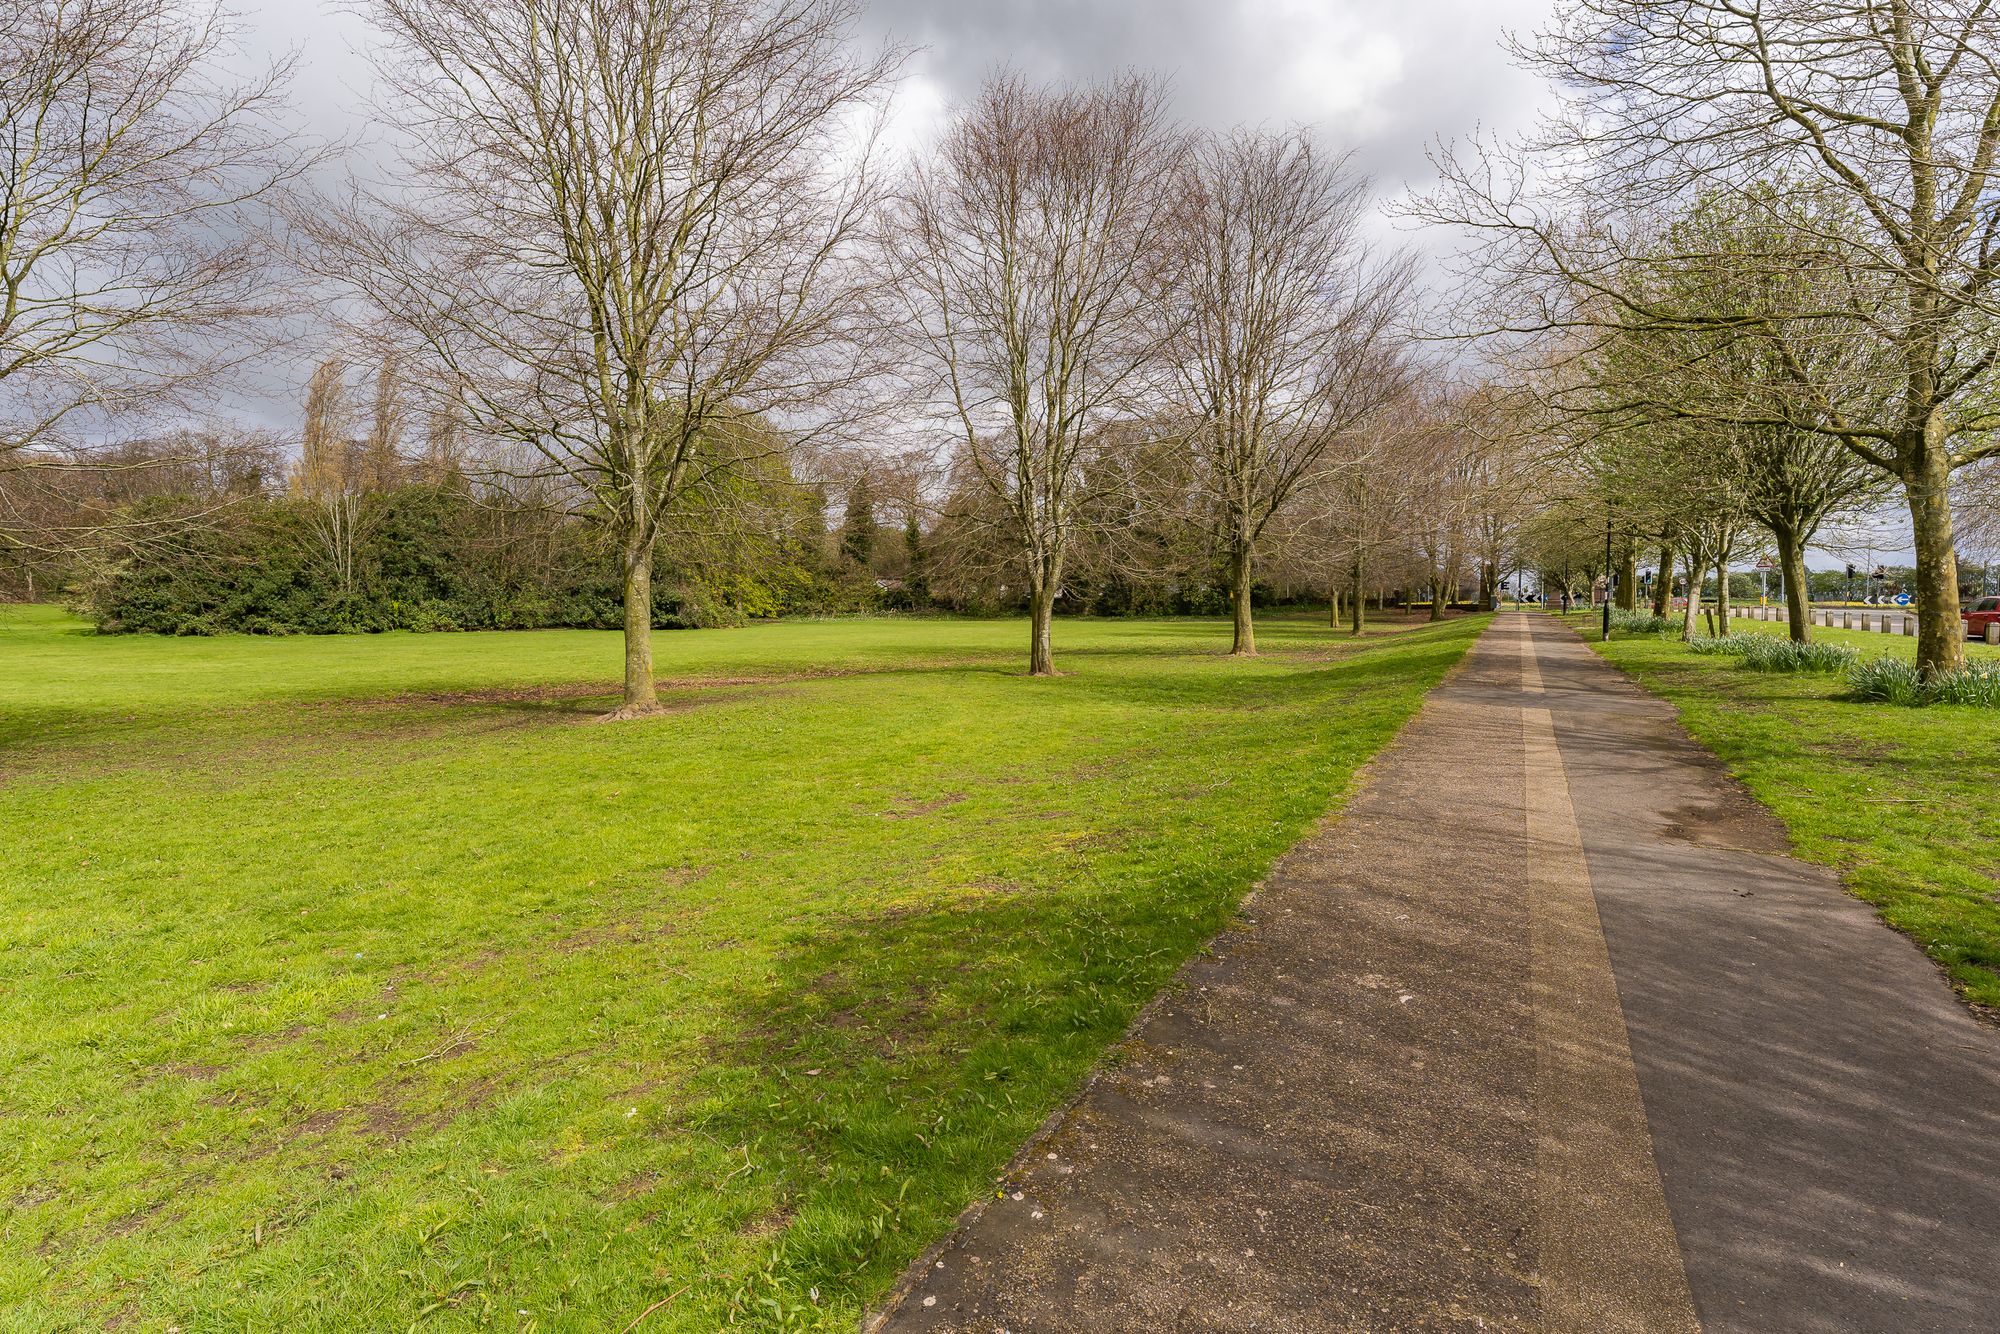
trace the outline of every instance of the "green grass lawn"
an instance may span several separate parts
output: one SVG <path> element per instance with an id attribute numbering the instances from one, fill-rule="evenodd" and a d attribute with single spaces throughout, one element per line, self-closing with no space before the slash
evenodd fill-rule
<path id="1" fill-rule="evenodd" d="M 2000 717 L 1993 710 L 1947 706 L 1915 708 L 1850 701 L 1837 675 L 1755 673 L 1730 658 L 1691 655 L 1677 640 L 1620 634 L 1595 648 L 1650 690 L 1674 704 L 1691 734 L 1714 753 L 1785 823 L 1801 856 L 1839 869 L 1850 888 L 1937 959 L 1966 1000 L 2000 1008 Z M 1850 645 L 1866 656 L 1892 654 L 1914 659 L 1914 638 L 1814 627 L 1815 638 Z M 1784 634 L 1784 625 L 1731 618 L 1732 633 Z M 1595 614 L 1568 618 L 1591 642 L 1597 639 Z M 1971 645 L 1969 657 L 2000 656 L 2000 649 Z"/>
<path id="2" fill-rule="evenodd" d="M 1203 621 L 1060 622 L 1057 680 L 1026 679 L 1022 623 L 907 619 L 806 623 L 661 635 L 664 717 L 621 725 L 595 721 L 616 702 L 617 638 L 590 631 L 302 639 L 101 637 L 49 610 L 4 609 L 0 621 L 0 1306 L 5 1330 L 619 1330 L 646 1311 L 642 1331 L 844 1328 L 970 1200 L 1280 853 L 1329 807 L 1485 624 L 1475 617 L 1354 642 L 1302 618 L 1260 624 L 1260 659 L 1227 660 L 1225 626 Z"/>

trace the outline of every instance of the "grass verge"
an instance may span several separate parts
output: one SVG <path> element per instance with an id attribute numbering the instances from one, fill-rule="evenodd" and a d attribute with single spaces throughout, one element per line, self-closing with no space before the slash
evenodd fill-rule
<path id="1" fill-rule="evenodd" d="M 1598 644 L 1594 619 L 1578 614 L 1568 619 L 1596 650 L 1676 708 L 1689 732 L 1723 761 L 1787 827 L 1800 856 L 1838 869 L 1853 893 L 1876 906 L 1887 923 L 1910 936 L 1941 965 L 1966 1001 L 2000 1010 L 2000 756 L 2000 733 L 1989 710 L 1943 705 L 1912 709 L 1858 701 L 1839 675 L 1748 671 L 1734 657 L 1697 655 L 1676 640 L 1617 632 L 1609 644 Z M 1861 655 L 1914 658 L 1915 641 L 1895 636 L 1814 628 L 1815 641 L 1852 647 Z M 1783 625 L 1733 619 L 1732 632 L 1782 636 Z M 1969 657 L 1989 661 L 1999 650 L 1970 645 Z"/>
<path id="2" fill-rule="evenodd" d="M 106 638 L 47 611 L 0 611 L 0 1304 L 7 1330 L 619 1330 L 648 1309 L 643 1331 L 842 1329 L 939 1233 L 1287 846 L 1321 815 L 1471 642 L 1484 617 L 1352 641 L 1304 619 L 1261 624 L 1262 658 L 1230 661 L 1212 621 L 1063 622 L 1056 681 L 1020 675 L 1025 627 L 1012 622 L 856 621 L 662 635 L 663 717 L 614 726 L 594 721 L 615 702 L 616 637 L 580 632 L 271 640 Z"/>

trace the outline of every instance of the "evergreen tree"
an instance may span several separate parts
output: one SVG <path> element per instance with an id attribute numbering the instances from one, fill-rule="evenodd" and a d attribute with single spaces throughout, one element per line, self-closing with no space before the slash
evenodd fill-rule
<path id="1" fill-rule="evenodd" d="M 928 577 L 922 531 L 917 513 L 913 508 L 906 516 L 903 537 L 907 555 L 907 570 L 905 586 L 914 603 L 919 605 L 929 601 Z"/>
<path id="2" fill-rule="evenodd" d="M 839 550 L 848 560 L 865 569 L 870 566 L 878 538 L 878 527 L 874 511 L 874 498 L 869 480 L 865 473 L 851 485 L 847 493 L 845 511 L 840 533 Z"/>

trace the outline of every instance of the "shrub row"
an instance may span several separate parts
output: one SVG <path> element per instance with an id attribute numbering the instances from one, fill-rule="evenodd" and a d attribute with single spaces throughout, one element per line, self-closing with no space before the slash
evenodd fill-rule
<path id="1" fill-rule="evenodd" d="M 360 498 L 342 513 L 295 498 L 253 498 L 214 514 L 182 515 L 193 503 L 166 499 L 146 502 L 130 530 L 138 535 L 92 571 L 78 591 L 83 609 L 106 631 L 193 635 L 233 632 L 292 634 L 550 628 L 614 628 L 622 623 L 619 563 L 594 525 L 518 508 L 497 508 L 449 486 L 411 486 Z M 850 572 L 824 569 L 811 543 L 780 540 L 749 550 L 663 554 L 655 579 L 655 624 L 665 627 L 711 625 L 782 614 L 841 611 L 879 600 L 873 584 Z"/>

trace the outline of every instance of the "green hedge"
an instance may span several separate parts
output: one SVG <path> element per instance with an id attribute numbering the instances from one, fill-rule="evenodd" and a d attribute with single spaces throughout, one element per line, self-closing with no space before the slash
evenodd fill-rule
<path id="1" fill-rule="evenodd" d="M 348 526 L 351 542 L 333 541 L 326 508 L 295 498 L 256 498 L 209 515 L 187 500 L 148 500 L 132 514 L 131 534 L 79 589 L 81 605 L 106 632 L 307 634 L 577 627 L 614 628 L 623 623 L 618 562 L 595 525 L 538 512 L 485 505 L 458 487 L 412 486 L 356 499 Z M 713 625 L 788 613 L 854 610 L 875 598 L 874 586 L 822 568 L 813 543 L 777 538 L 696 554 L 663 552 L 655 576 L 655 623 L 663 627 Z"/>

